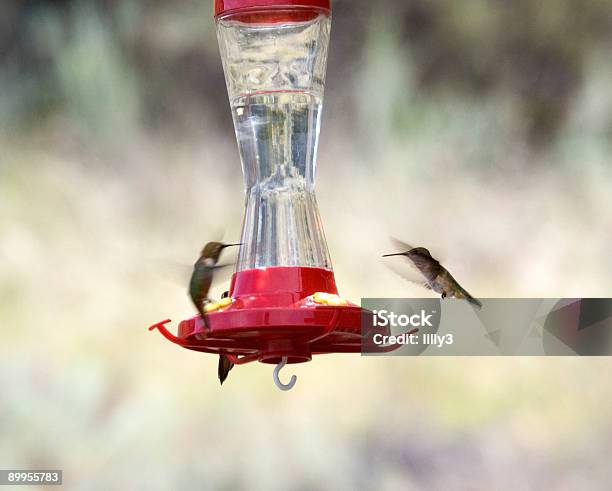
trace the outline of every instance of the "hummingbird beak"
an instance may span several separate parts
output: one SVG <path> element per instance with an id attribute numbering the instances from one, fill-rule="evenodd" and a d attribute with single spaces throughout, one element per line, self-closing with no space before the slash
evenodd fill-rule
<path id="1" fill-rule="evenodd" d="M 222 248 L 224 248 L 235 246 L 240 246 L 244 244 L 242 243 L 234 243 L 232 244 L 224 244 L 223 243 Z"/>
<path id="2" fill-rule="evenodd" d="M 386 257 L 395 256 L 404 255 L 404 253 L 391 253 L 393 254 L 388 254 L 382 255 L 382 257 Z"/>

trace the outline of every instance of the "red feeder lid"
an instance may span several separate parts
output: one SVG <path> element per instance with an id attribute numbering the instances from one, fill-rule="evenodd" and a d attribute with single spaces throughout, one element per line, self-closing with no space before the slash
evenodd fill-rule
<path id="1" fill-rule="evenodd" d="M 331 12 L 331 5 L 330 0 L 215 0 L 215 18 L 232 14 L 240 14 L 258 10 L 303 8 L 312 9 L 318 9 L 323 11 L 329 15 Z"/>

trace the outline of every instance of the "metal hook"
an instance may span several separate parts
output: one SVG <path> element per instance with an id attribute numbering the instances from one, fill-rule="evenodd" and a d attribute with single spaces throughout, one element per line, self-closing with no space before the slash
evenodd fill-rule
<path id="1" fill-rule="evenodd" d="M 288 357 L 283 357 L 281 361 L 275 366 L 273 373 L 273 378 L 276 385 L 280 390 L 287 391 L 293 388 L 297 380 L 297 375 L 292 375 L 290 380 L 288 384 L 284 384 L 280 381 L 279 377 L 279 373 L 282 368 L 287 364 Z"/>

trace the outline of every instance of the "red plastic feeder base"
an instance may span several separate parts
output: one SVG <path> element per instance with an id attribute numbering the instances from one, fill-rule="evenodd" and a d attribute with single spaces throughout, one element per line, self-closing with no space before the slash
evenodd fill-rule
<path id="1" fill-rule="evenodd" d="M 310 361 L 313 355 L 329 353 L 359 353 L 362 348 L 361 320 L 363 310 L 358 306 L 349 302 L 342 305 L 329 305 L 343 301 L 338 297 L 324 297 L 331 300 L 328 304 L 321 302 L 319 296 L 313 297 L 316 292 L 338 295 L 333 271 L 319 268 L 299 267 L 270 267 L 242 271 L 234 274 L 230 289 L 231 304 L 218 310 L 207 314 L 207 327 L 199 316 L 182 321 L 179 325 L 177 336 L 172 335 L 165 327 L 167 320 L 151 326 L 149 330 L 158 329 L 169 340 L 187 349 L 216 354 L 227 354 L 236 365 L 258 360 L 265 363 L 277 364 L 286 356 L 289 364 Z M 388 347 L 379 351 L 391 351 Z"/>

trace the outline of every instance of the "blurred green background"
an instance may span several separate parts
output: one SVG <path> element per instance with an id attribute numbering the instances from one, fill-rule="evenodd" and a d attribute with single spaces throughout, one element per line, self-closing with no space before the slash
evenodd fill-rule
<path id="1" fill-rule="evenodd" d="M 0 24 L 0 468 L 64 468 L 65 489 L 471 489 L 609 489 L 612 476 L 608 460 L 612 447 L 610 360 L 580 358 L 363 358 L 358 355 L 325 356 L 285 370 L 299 375 L 296 388 L 285 394 L 273 387 L 270 365 L 253 364 L 235 368 L 221 390 L 216 379 L 216 357 L 181 350 L 145 328 L 169 316 L 175 321 L 195 315 L 174 265 L 191 264 L 204 242 L 214 239 L 238 240 L 243 212 L 242 178 L 212 18 L 212 1 L 83 1 L 3 0 Z M 438 252 L 452 273 L 477 297 L 538 297 L 611 296 L 612 286 L 612 168 L 608 162 L 612 143 L 612 2 L 601 0 L 335 1 L 320 149 L 317 193 L 340 291 L 346 297 L 425 295 L 384 267 L 378 256 L 390 250 L 390 234 Z M 228 281 L 218 283 L 212 295 L 219 297 Z"/>

